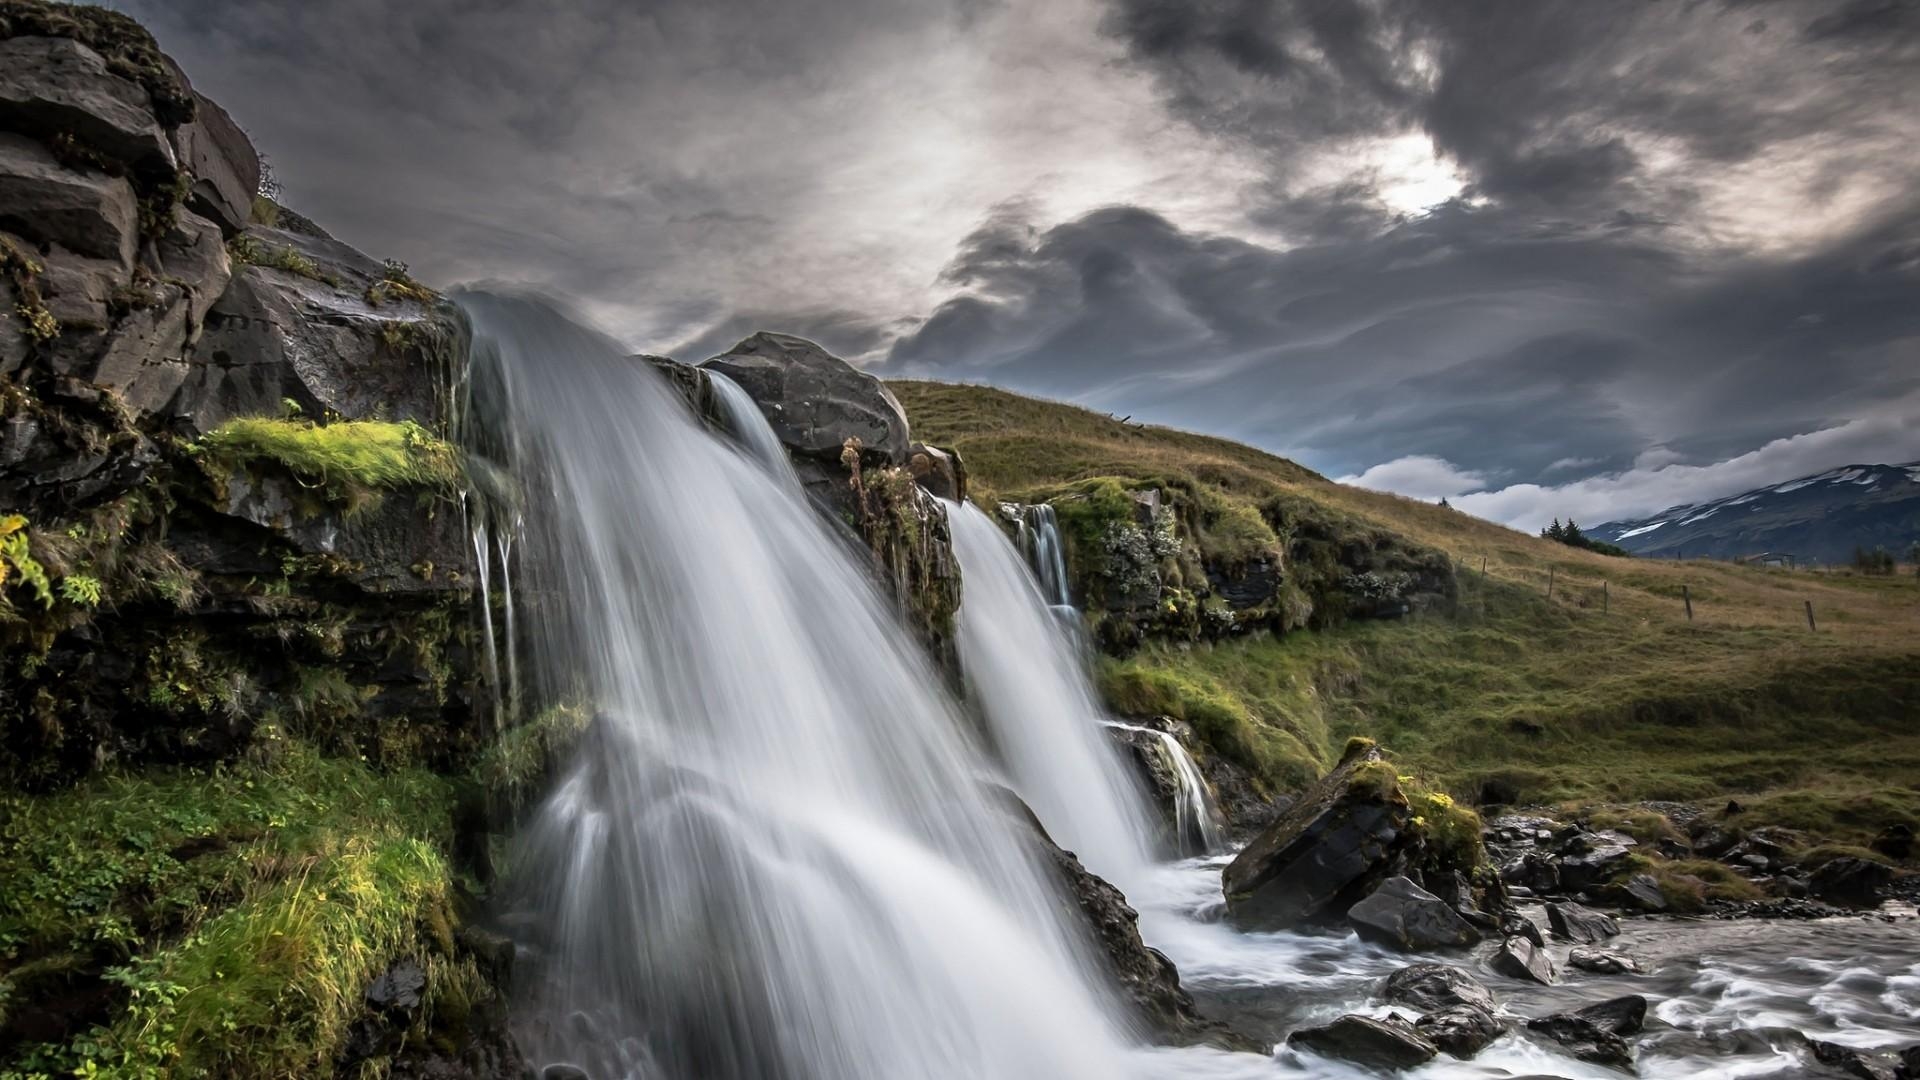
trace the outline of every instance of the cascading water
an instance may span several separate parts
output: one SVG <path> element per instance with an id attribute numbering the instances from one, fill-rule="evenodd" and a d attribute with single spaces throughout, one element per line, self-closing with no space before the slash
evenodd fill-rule
<path id="1" fill-rule="evenodd" d="M 1213 797 L 1194 759 L 1177 737 L 1169 731 L 1110 721 L 1108 726 L 1144 735 L 1150 738 L 1163 767 L 1173 779 L 1174 789 L 1172 804 L 1174 837 L 1185 855 L 1204 855 L 1222 848 L 1225 838 Z"/>
<path id="2" fill-rule="evenodd" d="M 1048 503 L 1019 506 L 1017 518 L 1021 551 L 1034 571 L 1047 604 L 1054 607 L 1072 607 L 1071 587 L 1065 564 L 1064 547 L 1055 509 Z"/>
<path id="3" fill-rule="evenodd" d="M 958 642 L 963 671 L 1014 786 L 1058 843 L 1077 852 L 1088 868 L 1126 888 L 1150 864 L 1150 826 L 1143 794 L 1100 728 L 1106 717 L 1083 673 L 1081 658 L 1050 613 L 1038 584 L 1000 528 L 978 508 L 965 502 L 947 504 L 953 542 L 964 584 L 958 619 Z"/>
<path id="4" fill-rule="evenodd" d="M 899 1080 L 903 1078 L 1103 1078 L 1142 1075 L 1068 931 L 1020 824 L 991 795 L 963 723 L 884 602 L 801 497 L 699 430 L 650 369 L 537 300 L 469 292 L 458 298 L 474 326 L 472 414 L 463 425 L 477 469 L 496 462 L 515 476 L 526 503 L 517 554 L 533 693 L 588 698 L 601 710 L 574 759 L 515 847 L 510 890 L 527 939 L 526 977 L 517 979 L 516 1033 L 532 1059 L 581 1065 L 593 1076 L 725 1080 Z"/>
<path id="5" fill-rule="evenodd" d="M 746 453 L 789 487 L 798 487 L 799 481 L 787 452 L 753 398 L 736 382 L 722 372 L 708 369 L 707 374 L 730 433 L 739 443 Z"/>

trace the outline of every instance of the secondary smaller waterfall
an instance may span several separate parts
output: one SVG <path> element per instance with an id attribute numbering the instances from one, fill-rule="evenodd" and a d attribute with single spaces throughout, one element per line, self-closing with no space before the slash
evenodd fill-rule
<path id="1" fill-rule="evenodd" d="M 1205 855 L 1221 849 L 1225 843 L 1224 831 L 1212 794 L 1191 755 L 1175 735 L 1163 730 L 1113 721 L 1107 726 L 1148 736 L 1163 767 L 1173 780 L 1174 794 L 1172 801 L 1174 838 L 1183 856 Z"/>
<path id="2" fill-rule="evenodd" d="M 970 688 L 1017 792 L 1026 800 L 1058 843 L 1077 852 L 1089 869 L 1123 886 L 1139 881 L 1150 861 L 1152 828 L 1143 792 L 1100 727 L 1107 718 L 1084 674 L 1077 649 L 1050 614 L 1046 596 L 1007 537 L 985 513 L 968 503 L 949 503 L 953 542 L 965 584 L 958 622 L 960 655 Z"/>
<path id="3" fill-rule="evenodd" d="M 737 382 L 721 372 L 708 369 L 707 374 L 724 417 L 728 431 L 746 453 L 788 487 L 799 487 L 799 481 L 787 452 L 756 402 Z"/>
<path id="4" fill-rule="evenodd" d="M 1070 582 L 1065 565 L 1064 548 L 1055 508 L 1048 503 L 1017 506 L 1015 518 L 1018 524 L 1020 549 L 1034 573 L 1047 604 L 1056 608 L 1073 606 Z"/>

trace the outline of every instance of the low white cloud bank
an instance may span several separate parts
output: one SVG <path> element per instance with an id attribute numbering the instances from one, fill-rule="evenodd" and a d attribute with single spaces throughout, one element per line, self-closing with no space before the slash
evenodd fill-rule
<path id="1" fill-rule="evenodd" d="M 1481 475 L 1432 456 L 1408 456 L 1371 467 L 1360 474 L 1340 478 L 1338 482 L 1430 500 L 1446 498 L 1455 508 L 1527 531 L 1536 530 L 1554 518 L 1571 519 L 1593 526 L 1609 520 L 1643 517 L 1672 506 L 1713 500 L 1848 464 L 1906 463 L 1920 458 L 1920 398 L 1911 395 L 1884 411 L 1828 428 L 1777 439 L 1747 453 L 1709 464 L 1683 464 L 1661 447 L 1642 454 L 1632 468 L 1616 473 L 1600 474 L 1557 485 L 1526 483 L 1491 489 Z"/>

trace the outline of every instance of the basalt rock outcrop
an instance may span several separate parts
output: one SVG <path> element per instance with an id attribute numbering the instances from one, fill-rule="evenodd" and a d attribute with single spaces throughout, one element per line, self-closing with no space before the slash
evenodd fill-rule
<path id="1" fill-rule="evenodd" d="M 497 736 L 483 709 L 474 644 L 475 578 L 461 510 L 462 458 L 449 440 L 451 364 L 466 354 L 465 320 L 399 265 L 371 259 L 257 195 L 261 161 L 228 113 L 199 93 L 134 20 L 102 8 L 7 0 L 0 2 L 0 788 L 10 796 L 60 792 L 93 773 L 179 764 L 266 768 L 285 757 L 455 774 Z M 28 1032 L 0 1010 L 0 1072 L 19 1039 L 52 1045 L 80 1036 L 124 995 L 101 972 L 128 959 L 120 948 L 68 954 L 57 942 L 26 938 L 0 958 L 0 981 L 43 1001 Z M 171 866 L 269 840 L 286 822 L 272 817 L 237 833 L 201 836 L 168 852 Z M 370 988 L 362 1032 L 378 1044 L 411 1007 L 386 984 Z M 155 900 L 106 895 L 92 904 L 131 904 L 135 931 L 168 948 L 177 929 Z M 54 966 L 59 986 L 85 989 L 70 1002 L 17 981 Z M 450 928 L 443 900 L 422 901 L 422 938 Z M 242 891 L 237 881 L 198 897 L 212 919 Z M 451 963 L 463 955 L 449 943 L 422 948 Z M 209 808 L 180 806 L 183 822 Z"/>
<path id="2" fill-rule="evenodd" d="M 470 727 L 465 699 L 466 547 L 451 484 L 365 486 L 204 439 L 235 419 L 274 419 L 294 438 L 343 421 L 411 422 L 418 438 L 400 451 L 442 454 L 448 362 L 465 351 L 465 325 L 444 302 L 391 267 L 340 244 L 249 223 L 260 161 L 233 120 L 197 93 L 133 22 L 111 12 L 16 1 L 0 17 L 0 308 L 0 498 L 15 548 L 4 590 L 0 774 L 25 786 L 52 784 L 114 761 L 213 759 L 239 752 L 263 717 L 307 718 L 352 743 L 399 725 L 426 753 L 453 752 Z"/>
<path id="3" fill-rule="evenodd" d="M 1448 800 L 1436 800 L 1416 814 L 1391 764 L 1369 743 L 1356 740 L 1338 764 L 1247 845 L 1222 873 L 1229 918 L 1242 925 L 1264 929 L 1332 923 L 1359 909 L 1357 924 L 1410 948 L 1469 943 L 1479 937 L 1466 916 L 1492 924 L 1475 905 L 1499 906 L 1499 892 L 1474 894 L 1472 885 L 1450 905 L 1420 888 L 1421 881 L 1450 881 L 1457 872 L 1474 872 L 1478 863 L 1478 831 L 1469 814 L 1457 826 L 1470 832 L 1459 844 L 1441 843 L 1441 816 L 1456 814 Z M 1393 885 L 1380 900 L 1362 905 L 1394 879 L 1402 878 L 1406 886 Z M 1409 902 L 1421 912 L 1406 916 Z"/>

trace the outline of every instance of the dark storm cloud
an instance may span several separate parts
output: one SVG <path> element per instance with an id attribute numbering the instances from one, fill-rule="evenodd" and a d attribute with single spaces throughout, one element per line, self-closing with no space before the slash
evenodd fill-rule
<path id="1" fill-rule="evenodd" d="M 1138 209 L 1113 209 L 1039 232 L 1001 215 L 981 229 L 947 273 L 966 290 L 893 348 L 890 371 L 992 381 L 1299 451 L 1330 472 L 1354 471 L 1405 455 L 1434 455 L 1494 480 L 1532 480 L 1575 458 L 1589 471 L 1629 461 L 1651 442 L 1669 442 L 1703 454 L 1744 449 L 1856 411 L 1918 384 L 1920 215 L 1879 220 L 1812 256 L 1777 264 L 1706 271 L 1664 246 L 1664 228 L 1612 221 L 1592 228 L 1516 222 L 1499 210 L 1455 204 L 1366 240 L 1280 250 L 1188 233 Z"/>

